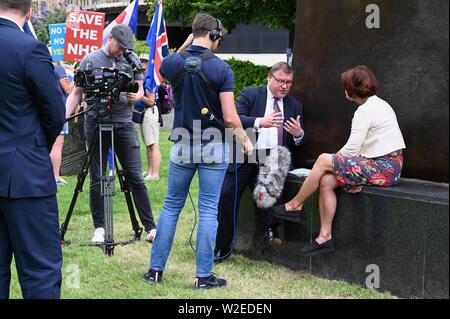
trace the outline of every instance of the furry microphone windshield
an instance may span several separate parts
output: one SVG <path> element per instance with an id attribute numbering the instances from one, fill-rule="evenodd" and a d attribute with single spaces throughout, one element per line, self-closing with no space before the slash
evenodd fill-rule
<path id="1" fill-rule="evenodd" d="M 254 199 L 258 207 L 265 209 L 272 207 L 280 196 L 283 190 L 285 180 L 290 168 L 291 160 L 291 154 L 288 149 L 282 146 L 278 146 L 271 150 L 270 154 L 265 162 L 265 164 L 260 167 L 256 185 L 253 194 Z"/>

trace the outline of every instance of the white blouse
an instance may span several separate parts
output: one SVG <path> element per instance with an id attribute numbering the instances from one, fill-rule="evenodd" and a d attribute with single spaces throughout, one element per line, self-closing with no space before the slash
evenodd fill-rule
<path id="1" fill-rule="evenodd" d="M 351 134 L 348 141 L 340 151 L 345 156 L 362 156 L 368 158 L 373 158 L 386 155 L 394 151 L 406 148 L 402 134 L 399 127 L 395 113 L 391 106 L 385 101 L 376 96 L 371 96 L 365 103 L 359 106 L 355 113 L 352 121 Z"/>

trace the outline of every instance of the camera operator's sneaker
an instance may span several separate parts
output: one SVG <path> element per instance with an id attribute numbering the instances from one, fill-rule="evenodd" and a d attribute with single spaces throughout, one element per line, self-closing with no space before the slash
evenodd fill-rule
<path id="1" fill-rule="evenodd" d="M 156 234 L 156 229 L 151 229 L 147 234 L 145 238 L 146 241 L 152 243 L 155 238 Z"/>
<path id="2" fill-rule="evenodd" d="M 207 289 L 225 287 L 227 283 L 228 282 L 224 279 L 219 278 L 214 275 L 214 273 L 213 272 L 210 276 L 206 277 L 197 277 L 194 282 L 194 284 L 195 288 L 200 289 Z"/>
<path id="3" fill-rule="evenodd" d="M 104 241 L 105 231 L 103 227 L 99 227 L 101 228 L 96 228 L 93 236 L 91 240 L 94 244 L 104 243 Z"/>
<path id="4" fill-rule="evenodd" d="M 145 273 L 143 279 L 146 283 L 153 284 L 160 284 L 162 280 L 163 272 L 164 271 L 158 271 L 150 269 L 149 272 Z"/>

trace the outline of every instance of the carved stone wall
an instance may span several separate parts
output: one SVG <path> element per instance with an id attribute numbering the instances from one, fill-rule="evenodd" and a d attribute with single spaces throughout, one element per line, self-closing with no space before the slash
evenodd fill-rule
<path id="1" fill-rule="evenodd" d="M 341 0 L 337 1 L 323 0 L 298 0 L 294 51 L 295 83 L 293 94 L 305 105 L 305 126 L 310 138 L 308 144 L 294 155 L 296 166 L 310 167 L 322 152 L 337 152 L 346 142 L 350 133 L 351 122 L 356 106 L 346 100 L 340 80 L 341 73 L 348 68 L 361 64 L 366 65 L 373 70 L 380 83 L 379 96 L 389 102 L 396 112 L 406 145 L 403 176 L 442 182 L 449 182 L 449 132 L 449 2 L 445 0 Z M 366 20 L 370 13 L 365 13 L 369 4 L 377 4 L 380 10 L 380 28 L 367 29 Z"/>

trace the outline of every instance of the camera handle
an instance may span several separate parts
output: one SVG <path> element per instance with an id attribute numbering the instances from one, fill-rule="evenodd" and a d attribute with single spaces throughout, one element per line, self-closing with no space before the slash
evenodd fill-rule
<path id="1" fill-rule="evenodd" d="M 66 118 L 65 121 L 65 122 L 69 122 L 69 121 L 87 113 L 93 109 L 94 105 L 90 105 L 92 106 L 89 106 L 83 111 L 75 114 L 71 116 Z"/>
<path id="2" fill-rule="evenodd" d="M 115 166 L 122 192 L 124 193 L 134 234 L 134 239 L 130 241 L 118 243 L 114 242 L 113 221 L 112 196 L 115 196 L 114 181 L 114 176 L 105 176 L 101 167 L 100 168 L 101 194 L 103 198 L 104 202 L 105 230 L 105 241 L 101 248 L 108 256 L 114 255 L 114 247 L 118 245 L 125 245 L 140 239 L 143 229 L 139 224 L 137 220 L 132 199 L 129 188 L 129 183 L 124 172 L 118 169 L 117 160 L 116 156 L 114 155 Z M 112 148 L 114 144 L 114 133 L 112 125 L 103 124 L 99 124 L 95 130 L 90 142 L 83 164 L 83 166 L 78 175 L 74 193 L 65 219 L 60 228 L 61 241 L 62 245 L 70 244 L 70 242 L 65 240 L 65 235 L 67 231 L 79 193 L 83 191 L 83 185 L 89 170 L 92 159 L 93 152 L 98 142 L 100 153 L 102 151 L 102 137 L 103 133 L 107 133 L 111 134 Z M 102 153 L 100 155 L 100 166 L 102 162 Z"/>

